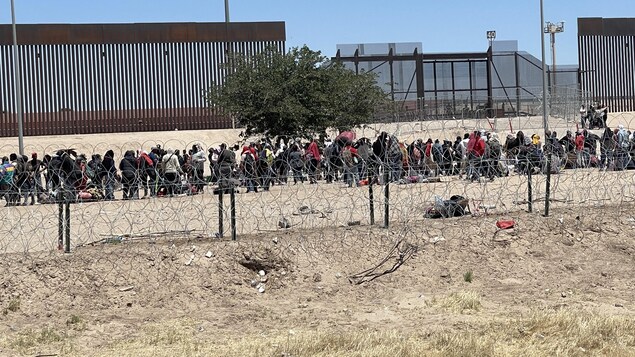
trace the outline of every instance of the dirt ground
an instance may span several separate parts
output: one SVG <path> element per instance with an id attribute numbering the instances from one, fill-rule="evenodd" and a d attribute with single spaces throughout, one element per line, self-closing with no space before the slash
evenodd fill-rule
<path id="1" fill-rule="evenodd" d="M 467 333 L 489 328 L 492 322 L 514 321 L 541 309 L 554 311 L 568 307 L 580 312 L 634 319 L 635 247 L 630 233 L 635 227 L 631 206 L 607 206 L 580 217 L 578 212 L 559 207 L 548 218 L 522 211 L 515 214 L 517 228 L 507 231 L 496 231 L 496 216 L 464 217 L 440 220 L 423 219 L 389 227 L 355 226 L 321 230 L 292 230 L 242 237 L 238 242 L 187 236 L 102 244 L 80 248 L 70 255 L 59 253 L 39 258 L 21 254 L 5 254 L 0 262 L 0 355 L 246 355 L 285 355 L 285 347 L 271 341 L 295 339 L 298 334 L 316 332 L 331 334 L 364 331 L 370 333 L 388 330 L 425 337 L 438 332 Z M 411 244 L 416 253 L 393 272 L 356 286 L 348 277 L 378 265 L 400 239 L 403 253 Z M 622 341 L 625 355 L 635 354 L 635 342 L 632 338 Z M 457 306 L 448 303 L 450 298 L 473 293 L 474 304 L 462 298 Z M 248 351 L 233 349 L 247 338 L 257 341 Z M 584 349 L 593 354 L 607 354 L 604 345 Z M 395 253 L 377 272 L 382 272 L 397 262 Z M 566 354 L 579 351 L 575 345 Z"/>

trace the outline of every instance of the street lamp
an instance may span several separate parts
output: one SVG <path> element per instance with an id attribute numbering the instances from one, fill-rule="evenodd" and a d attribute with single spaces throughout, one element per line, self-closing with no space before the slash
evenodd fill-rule
<path id="1" fill-rule="evenodd" d="M 19 154 L 24 156 L 23 133 L 23 124 L 22 101 L 22 92 L 20 79 L 21 79 L 19 60 L 20 60 L 18 50 L 16 28 L 15 11 L 14 0 L 11 0 L 12 27 L 13 37 L 13 50 L 14 72 L 14 90 L 16 99 L 18 130 L 18 136 Z"/>
<path id="2" fill-rule="evenodd" d="M 564 21 L 560 21 L 562 22 L 556 23 L 547 22 L 544 29 L 544 33 L 550 34 L 551 43 L 552 61 L 552 93 L 556 94 L 555 93 L 556 87 L 556 61 L 555 38 L 555 34 L 564 32 Z"/>
<path id="3" fill-rule="evenodd" d="M 487 53 L 487 72 L 488 94 L 486 107 L 488 111 L 494 108 L 493 103 L 491 77 L 492 60 L 493 50 L 492 46 L 493 42 L 496 37 L 496 31 L 492 30 L 486 31 L 486 36 L 489 42 L 489 45 Z"/>
<path id="4" fill-rule="evenodd" d="M 491 48 L 493 40 L 496 38 L 496 31 L 491 30 L 486 32 L 486 35 L 489 42 L 489 45 Z"/>
<path id="5" fill-rule="evenodd" d="M 225 22 L 228 23 L 230 22 L 229 11 L 229 0 L 225 0 Z"/>

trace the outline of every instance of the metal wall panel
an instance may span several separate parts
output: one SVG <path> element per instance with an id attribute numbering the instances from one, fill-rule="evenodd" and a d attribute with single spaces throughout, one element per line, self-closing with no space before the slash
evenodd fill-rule
<path id="1" fill-rule="evenodd" d="M 580 73 L 580 85 L 583 92 L 589 92 L 592 100 L 606 104 L 611 112 L 618 112 L 635 111 L 635 63 L 635 18 L 616 18 L 612 19 L 596 18 L 578 18 L 578 38 Z"/>
<path id="2" fill-rule="evenodd" d="M 286 33 L 283 22 L 266 23 L 193 23 L 167 24 L 98 24 L 76 25 L 18 25 L 18 34 L 25 135 L 51 135 L 199 129 L 231 128 L 232 120 L 209 109 L 202 93 L 213 84 L 221 82 L 228 71 L 225 67 L 227 50 L 251 55 L 265 48 L 265 43 L 271 44 L 284 51 Z M 14 73 L 11 29 L 9 25 L 0 25 L 0 136 L 17 136 L 17 120 L 13 79 Z"/>

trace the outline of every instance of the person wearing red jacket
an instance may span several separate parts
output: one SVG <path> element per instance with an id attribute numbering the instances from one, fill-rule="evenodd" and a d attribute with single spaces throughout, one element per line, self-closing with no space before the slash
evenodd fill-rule
<path id="1" fill-rule="evenodd" d="M 473 148 L 473 152 L 475 156 L 480 158 L 484 155 L 486 146 L 485 142 L 483 138 L 479 136 L 478 135 Z"/>
<path id="2" fill-rule="evenodd" d="M 484 140 L 480 135 L 479 131 L 474 131 L 470 136 L 467 147 L 466 152 L 467 150 L 468 167 L 466 175 L 467 179 L 471 181 L 477 181 L 480 177 L 480 171 L 482 167 L 481 160 L 485 152 L 485 144 Z"/>
<path id="3" fill-rule="evenodd" d="M 577 134 L 576 132 L 575 145 L 576 149 L 577 167 L 579 168 L 586 167 L 587 165 L 584 155 L 584 147 L 585 137 L 583 133 L 578 132 Z"/>
<path id="4" fill-rule="evenodd" d="M 321 156 L 316 139 L 313 139 L 309 145 L 306 151 L 306 162 L 307 162 L 310 184 L 317 184 L 317 172 Z"/>

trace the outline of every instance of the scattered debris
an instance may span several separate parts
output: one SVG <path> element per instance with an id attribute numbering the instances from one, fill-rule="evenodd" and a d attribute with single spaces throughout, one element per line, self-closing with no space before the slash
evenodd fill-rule
<path id="1" fill-rule="evenodd" d="M 375 266 L 360 273 L 348 277 L 350 282 L 358 285 L 367 282 L 369 282 L 381 276 L 391 273 L 395 271 L 408 260 L 414 256 L 418 249 L 418 247 L 409 243 L 400 240 L 395 244 L 386 257 Z M 382 271 L 376 271 L 379 269 L 392 259 L 395 259 L 395 263 L 390 267 Z"/>
<path id="2" fill-rule="evenodd" d="M 624 307 L 623 304 L 617 303 L 613 306 L 620 308 L 623 308 Z"/>
<path id="3" fill-rule="evenodd" d="M 259 277 L 260 275 L 261 277 L 266 275 L 266 272 L 264 270 L 260 270 L 258 273 Z"/>
<path id="4" fill-rule="evenodd" d="M 260 293 L 264 293 L 265 291 L 265 285 L 263 284 L 258 284 L 257 287 L 258 292 Z"/>
<path id="5" fill-rule="evenodd" d="M 514 220 L 499 220 L 496 222 L 496 226 L 500 229 L 509 229 L 514 228 L 516 224 Z"/>
<path id="6" fill-rule="evenodd" d="M 285 229 L 291 228 L 291 224 L 288 219 L 284 218 L 286 217 L 281 217 L 279 220 L 278 225 L 280 228 Z"/>
<path id="7" fill-rule="evenodd" d="M 278 237 L 274 237 L 272 240 L 273 243 L 276 244 L 278 243 Z"/>
<path id="8" fill-rule="evenodd" d="M 359 221 L 351 221 L 346 224 L 349 226 L 358 226 L 362 223 Z"/>
<path id="9" fill-rule="evenodd" d="M 195 257 L 195 255 L 192 255 L 189 260 L 185 263 L 186 266 L 190 266 L 192 263 Z"/>
<path id="10" fill-rule="evenodd" d="M 438 236 L 430 238 L 430 243 L 435 244 L 440 242 L 445 241 L 445 238 L 444 238 L 440 236 Z"/>
<path id="11" fill-rule="evenodd" d="M 454 217 L 463 216 L 467 214 L 471 214 L 468 204 L 470 200 L 458 195 L 452 195 L 449 200 L 443 200 L 440 196 L 435 196 L 435 202 L 432 207 L 428 207 L 425 211 L 425 217 L 430 218 L 447 218 Z"/>
<path id="12" fill-rule="evenodd" d="M 211 258 L 215 255 L 214 254 L 211 250 L 209 251 L 205 254 L 206 259 L 207 258 Z"/>
<path id="13" fill-rule="evenodd" d="M 126 287 L 120 288 L 119 291 L 121 292 L 125 292 L 133 290 L 135 286 L 128 286 Z"/>
<path id="14" fill-rule="evenodd" d="M 320 214 L 320 218 L 327 218 L 326 214 L 328 213 L 332 213 L 332 210 L 328 210 L 328 209 L 323 212 L 323 211 L 311 208 L 308 206 L 300 206 L 297 211 L 292 213 L 292 214 L 297 216 L 299 215 Z"/>
<path id="15" fill-rule="evenodd" d="M 313 281 L 317 283 L 322 281 L 322 278 L 320 274 L 319 273 L 315 273 L 313 276 Z"/>

